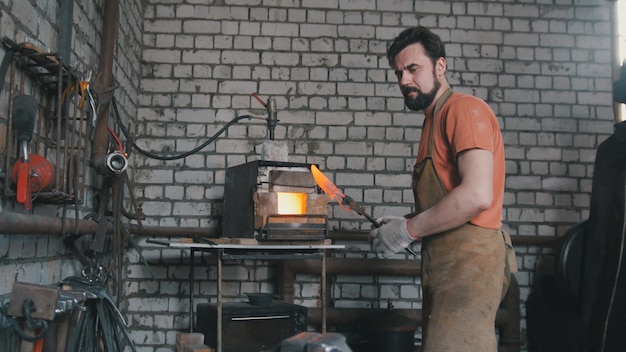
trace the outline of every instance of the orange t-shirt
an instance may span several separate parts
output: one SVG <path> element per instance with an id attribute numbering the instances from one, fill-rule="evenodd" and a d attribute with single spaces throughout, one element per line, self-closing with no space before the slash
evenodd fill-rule
<path id="1" fill-rule="evenodd" d="M 435 118 L 437 122 L 434 131 L 434 139 L 433 158 L 436 170 L 443 185 L 447 192 L 461 183 L 456 158 L 459 153 L 465 150 L 477 148 L 491 151 L 493 155 L 494 172 L 493 179 L 493 193 L 494 199 L 491 207 L 472 218 L 469 222 L 477 226 L 494 229 L 500 228 L 502 224 L 502 213 L 505 177 L 505 169 L 504 146 L 498 121 L 492 109 L 482 100 L 469 94 L 454 93 L 441 109 Z M 426 110 L 417 159 L 418 162 L 426 157 L 431 126 L 433 109 Z"/>

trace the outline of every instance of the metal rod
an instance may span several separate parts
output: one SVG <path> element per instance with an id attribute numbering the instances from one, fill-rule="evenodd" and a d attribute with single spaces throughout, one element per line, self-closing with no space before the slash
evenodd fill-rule
<path id="1" fill-rule="evenodd" d="M 344 199 L 351 209 L 357 212 L 358 214 L 363 216 L 367 218 L 374 226 L 378 228 L 383 226 L 379 223 L 364 210 L 364 208 L 354 201 L 354 199 L 347 195 L 344 195 Z M 405 247 L 406 251 L 416 257 L 417 257 L 417 254 L 409 247 Z"/>
<path id="2" fill-rule="evenodd" d="M 352 210 L 365 217 L 375 226 L 378 228 L 382 225 L 379 223 L 364 210 L 364 208 L 354 201 L 354 199 L 347 195 L 344 195 L 344 200 Z"/>
<path id="3" fill-rule="evenodd" d="M 190 254 L 190 272 L 189 303 L 190 301 L 189 308 L 189 319 L 190 321 L 189 332 L 193 334 L 194 318 L 194 289 L 195 273 L 194 275 L 195 267 L 195 250 L 191 247 Z"/>
<path id="4" fill-rule="evenodd" d="M 60 4 L 59 19 L 59 27 L 58 44 L 61 62 L 70 67 L 71 42 L 72 38 L 73 10 L 74 6 L 74 0 L 61 0 Z"/>
<path id="5" fill-rule="evenodd" d="M 93 162 L 96 169 L 104 174 L 106 171 L 106 165 L 105 161 L 108 149 L 108 138 L 109 134 L 108 129 L 110 108 L 109 97 L 114 93 L 111 89 L 113 82 L 113 65 L 115 53 L 116 38 L 119 12 L 118 6 L 119 0 L 105 0 L 104 6 L 100 58 L 101 74 L 100 72 L 101 84 L 103 90 L 101 100 L 106 102 L 101 105 L 97 115 L 92 146 Z"/>
<path id="6" fill-rule="evenodd" d="M 222 298 L 223 262 L 222 264 L 224 251 L 223 249 L 219 249 L 217 253 L 217 352 L 223 352 L 223 327 L 222 323 L 223 296 Z"/>
<path id="7" fill-rule="evenodd" d="M 323 249 L 322 253 L 321 266 L 322 266 L 321 275 L 320 282 L 321 280 L 321 295 L 320 299 L 322 307 L 321 308 L 321 332 L 322 334 L 326 333 L 326 328 L 327 330 L 326 323 L 327 306 L 326 297 L 327 293 L 326 270 L 326 253 Z"/>

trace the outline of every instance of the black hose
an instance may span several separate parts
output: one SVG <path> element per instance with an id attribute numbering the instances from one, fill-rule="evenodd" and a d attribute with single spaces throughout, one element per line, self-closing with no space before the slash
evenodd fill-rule
<path id="1" fill-rule="evenodd" d="M 170 156 L 164 156 L 144 150 L 135 143 L 132 143 L 132 147 L 140 153 L 147 157 L 159 160 L 167 161 L 181 159 L 196 153 L 204 148 L 214 141 L 232 125 L 245 118 L 251 119 L 252 115 L 242 115 L 237 117 L 230 121 L 206 141 L 199 146 L 190 151 L 181 153 L 181 154 Z M 112 105 L 115 118 L 123 133 L 127 138 L 129 134 L 128 129 L 123 124 L 121 120 L 115 97 L 112 98 Z"/>
<path id="2" fill-rule="evenodd" d="M 121 352 L 127 350 L 134 352 L 137 351 L 130 337 L 126 323 L 120 312 L 115 306 L 113 302 L 106 292 L 106 287 L 97 283 L 87 282 L 80 278 L 71 277 L 64 280 L 73 286 L 88 291 L 97 297 L 85 301 L 84 310 L 75 309 L 73 312 L 72 321 L 75 325 L 77 329 L 72 330 L 68 337 L 67 352 L 98 352 L 100 343 L 104 346 L 104 350 L 108 352 Z"/>
<path id="3" fill-rule="evenodd" d="M 35 335 L 30 335 L 26 333 L 20 324 L 15 318 L 10 316 L 6 313 L 5 309 L 0 310 L 0 312 L 4 317 L 3 321 L 5 320 L 9 322 L 16 334 L 22 339 L 29 342 L 34 342 L 40 339 L 47 333 L 48 327 L 47 321 L 43 320 L 36 320 L 32 318 L 31 313 L 35 310 L 35 306 L 32 300 L 28 298 L 24 300 L 22 308 L 26 323 L 33 331 L 40 330 L 40 332 Z"/>

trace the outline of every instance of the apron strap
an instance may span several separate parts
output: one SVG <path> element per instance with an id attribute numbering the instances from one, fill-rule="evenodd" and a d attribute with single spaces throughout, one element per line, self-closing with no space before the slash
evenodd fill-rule
<path id="1" fill-rule="evenodd" d="M 441 109 L 449 99 L 453 92 L 451 88 L 448 88 L 437 101 L 434 108 L 428 144 L 427 157 L 432 157 L 432 149 L 434 145 L 434 134 L 435 118 Z"/>

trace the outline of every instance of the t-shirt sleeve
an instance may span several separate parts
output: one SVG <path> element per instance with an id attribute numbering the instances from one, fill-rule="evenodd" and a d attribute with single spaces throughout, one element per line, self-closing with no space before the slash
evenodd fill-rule
<path id="1" fill-rule="evenodd" d="M 481 149 L 488 150 L 492 152 L 495 150 L 494 137 L 499 127 L 497 119 L 493 111 L 487 103 L 475 97 L 468 95 L 458 100 L 451 106 L 444 126 L 453 155 L 456 158 L 460 152 L 470 149 Z"/>

